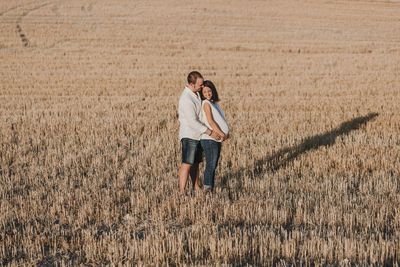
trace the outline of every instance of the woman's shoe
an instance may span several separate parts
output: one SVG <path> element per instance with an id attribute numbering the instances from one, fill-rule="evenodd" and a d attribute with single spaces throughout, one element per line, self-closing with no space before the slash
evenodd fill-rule
<path id="1" fill-rule="evenodd" d="M 212 193 L 212 189 L 208 188 L 207 187 L 204 191 L 205 194 L 208 195 L 212 195 L 213 191 Z"/>

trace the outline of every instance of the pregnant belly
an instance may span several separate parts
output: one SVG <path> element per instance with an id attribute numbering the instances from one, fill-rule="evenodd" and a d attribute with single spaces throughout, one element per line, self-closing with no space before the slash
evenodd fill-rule
<path id="1" fill-rule="evenodd" d="M 222 131 L 223 132 L 226 134 L 229 133 L 229 128 L 228 124 L 224 121 L 220 121 L 218 124 L 220 128 Z"/>

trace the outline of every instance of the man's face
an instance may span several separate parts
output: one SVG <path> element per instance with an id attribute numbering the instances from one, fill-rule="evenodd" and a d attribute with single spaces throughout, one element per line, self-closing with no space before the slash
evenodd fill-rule
<path id="1" fill-rule="evenodd" d="M 204 80 L 203 78 L 197 78 L 195 85 L 194 83 L 194 88 L 196 92 L 200 91 L 202 87 Z"/>

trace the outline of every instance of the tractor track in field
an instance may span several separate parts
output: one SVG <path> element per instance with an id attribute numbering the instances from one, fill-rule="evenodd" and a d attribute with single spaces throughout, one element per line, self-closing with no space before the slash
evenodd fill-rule
<path id="1" fill-rule="evenodd" d="M 16 24 L 16 28 L 22 43 L 24 46 L 25 47 L 29 47 L 30 45 L 31 44 L 29 39 L 25 33 L 21 25 L 22 25 L 22 22 L 23 18 L 30 14 L 32 12 L 38 10 L 51 4 L 50 2 L 35 6 L 34 7 L 23 12 L 17 19 Z"/>
<path id="2" fill-rule="evenodd" d="M 0 11 L 0 17 L 7 13 L 22 7 L 28 5 L 35 3 L 37 1 L 33 1 L 27 4 L 21 5 L 17 5 L 11 8 L 4 10 L 5 11 Z"/>
<path id="3" fill-rule="evenodd" d="M 19 5 L 17 5 L 2 11 L 0 11 L 0 17 L 1 17 L 8 13 L 23 7 L 27 5 L 29 5 L 34 3 L 37 1 L 34 1 L 27 4 Z M 0 43 L 0 49 L 4 47 L 1 44 Z M 17 26 L 17 31 L 19 31 L 18 28 Z"/>
<path id="4" fill-rule="evenodd" d="M 55 2 L 57 3 L 52 2 L 48 2 L 39 4 L 37 1 L 33 1 L 26 4 L 18 5 L 12 7 L 2 11 L 0 11 L 0 17 L 1 17 L 8 13 L 16 10 L 21 9 L 22 13 L 16 17 L 15 24 L 16 30 L 19 37 L 23 46 L 26 47 L 31 47 L 32 45 L 26 33 L 23 28 L 23 19 L 31 13 L 35 11 L 53 4 L 53 6 L 52 11 L 57 15 L 59 15 L 57 11 L 58 11 L 58 5 L 59 5 L 61 1 Z M 0 43 L 0 48 L 4 47 Z M 27 7 L 32 6 L 31 8 L 27 8 Z"/>
<path id="5" fill-rule="evenodd" d="M 54 6 L 50 9 L 55 15 L 60 16 L 59 9 L 59 5 L 63 2 L 65 2 L 65 0 L 59 0 L 61 1 L 52 2 L 48 2 L 37 5 L 29 9 L 25 9 L 25 10 L 21 15 L 17 17 L 15 24 L 16 24 L 16 29 L 19 36 L 24 47 L 33 47 L 32 43 L 31 42 L 23 28 L 22 23 L 23 25 L 23 19 L 31 13 L 35 11 L 48 6 L 52 5 Z M 29 4 L 16 6 L 0 13 L 0 15 L 2 15 L 13 10 L 20 9 L 18 8 L 23 9 L 26 5 L 31 5 L 37 2 L 30 2 Z M 94 1 L 92 1 L 86 6 L 82 6 L 82 10 L 90 12 L 92 11 L 94 3 Z M 56 43 L 60 43 L 61 42 L 57 42 L 52 45 L 45 48 L 50 48 L 54 47 Z M 1 49 L 1 44 L 0 47 Z"/>

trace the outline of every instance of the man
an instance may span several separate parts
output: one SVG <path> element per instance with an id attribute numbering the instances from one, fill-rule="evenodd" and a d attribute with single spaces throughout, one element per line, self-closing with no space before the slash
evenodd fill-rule
<path id="1" fill-rule="evenodd" d="M 182 145 L 182 161 L 179 173 L 180 194 L 184 194 L 187 181 L 190 174 L 192 180 L 193 190 L 196 191 L 200 189 L 199 184 L 199 164 L 202 160 L 202 149 L 200 143 L 200 136 L 204 133 L 212 137 L 218 141 L 221 137 L 214 131 L 213 131 L 200 121 L 201 103 L 200 96 L 198 92 L 202 89 L 202 85 L 204 80 L 201 74 L 197 70 L 189 73 L 187 78 L 188 84 L 184 89 L 180 97 L 178 110 L 180 126 L 179 135 Z"/>

